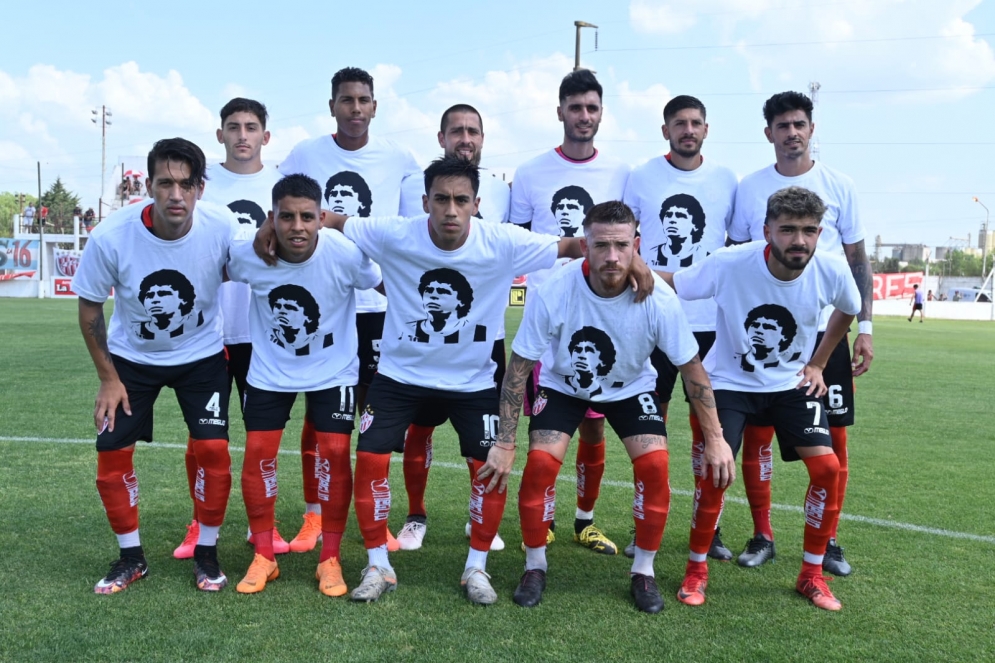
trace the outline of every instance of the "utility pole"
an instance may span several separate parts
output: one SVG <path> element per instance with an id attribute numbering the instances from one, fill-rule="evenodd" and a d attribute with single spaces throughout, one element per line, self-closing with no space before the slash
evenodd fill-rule
<path id="1" fill-rule="evenodd" d="M 575 21 L 574 24 L 576 28 L 575 57 L 575 63 L 573 71 L 577 71 L 581 69 L 580 60 L 581 36 L 581 28 L 598 28 L 598 26 L 593 24 L 582 21 Z"/>
<path id="2" fill-rule="evenodd" d="M 813 104 L 813 117 L 814 115 L 814 110 L 818 103 L 818 93 L 821 87 L 821 83 L 814 81 L 809 83 L 809 87 L 810 97 Z M 810 155 L 813 160 L 818 160 L 820 149 L 818 136 L 814 136 L 810 144 Z"/>
<path id="3" fill-rule="evenodd" d="M 989 230 L 989 210 L 976 196 L 972 197 L 973 201 L 981 205 L 986 210 L 986 218 L 983 230 L 982 250 L 983 256 L 982 271 L 981 275 L 983 280 L 987 282 L 986 273 L 986 262 L 988 250 Z M 993 292 L 992 301 L 995 302 L 995 292 Z M 993 271 L 995 271 L 995 260 L 993 260 Z M 995 287 L 995 282 L 993 282 L 993 287 Z"/>
<path id="4" fill-rule="evenodd" d="M 98 200 L 98 222 L 102 221 L 103 203 L 102 198 L 105 191 L 106 157 L 106 130 L 107 126 L 113 124 L 108 118 L 112 117 L 110 110 L 103 104 L 99 113 L 102 135 L 102 151 L 101 174 L 101 185 L 100 196 Z M 98 110 L 94 109 L 90 111 L 92 113 L 91 122 L 97 123 Z"/>

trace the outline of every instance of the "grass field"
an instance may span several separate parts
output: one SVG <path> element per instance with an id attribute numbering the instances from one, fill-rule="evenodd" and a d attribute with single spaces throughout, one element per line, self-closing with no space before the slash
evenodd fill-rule
<path id="1" fill-rule="evenodd" d="M 0 515 L 5 588 L 0 603 L 0 660 L 396 660 L 995 661 L 995 324 L 876 319 L 876 357 L 871 372 L 858 380 L 858 425 L 850 432 L 851 478 L 840 539 L 856 572 L 830 584 L 845 609 L 835 615 L 818 610 L 792 591 L 801 556 L 802 517 L 798 510 L 807 480 L 802 464 L 776 465 L 773 516 L 779 555 L 775 563 L 753 570 L 713 562 L 707 604 L 691 609 L 674 599 L 686 558 L 692 486 L 684 405 L 675 402 L 670 419 L 672 509 L 656 572 L 668 606 L 660 616 L 640 614 L 628 598 L 628 559 L 596 555 L 567 540 L 573 517 L 572 461 L 561 478 L 558 523 L 564 536 L 549 548 L 549 586 L 540 607 L 524 611 L 510 600 L 523 566 L 514 483 L 501 529 L 509 548 L 490 555 L 488 567 L 501 600 L 489 609 L 472 606 L 462 597 L 458 583 L 466 551 L 467 478 L 451 428 L 439 428 L 428 494 L 429 530 L 424 549 L 391 556 L 400 581 L 398 591 L 372 605 L 320 596 L 313 576 L 318 552 L 279 557 L 282 576 L 259 595 L 241 596 L 233 588 L 253 557 L 244 540 L 246 517 L 238 486 L 245 432 L 237 420 L 231 431 L 234 486 L 218 554 L 233 585 L 217 595 L 195 591 L 191 564 L 170 557 L 191 515 L 182 462 L 186 436 L 176 403 L 167 391 L 157 407 L 156 445 L 141 445 L 135 459 L 141 486 L 142 539 L 151 568 L 149 577 L 118 596 L 95 596 L 91 590 L 117 552 L 94 486 L 95 459 L 91 414 L 97 380 L 76 326 L 76 304 L 70 301 L 0 300 L 3 378 L 0 382 Z M 619 441 L 610 435 L 606 476 L 596 520 L 621 545 L 627 543 L 631 519 L 631 466 Z M 288 540 L 297 530 L 302 510 L 298 408 L 285 436 L 277 516 Z M 724 540 L 737 554 L 752 531 L 738 480 L 722 519 Z M 346 580 L 354 587 L 366 560 L 354 519 L 342 544 Z M 407 512 L 399 464 L 394 466 L 393 532 Z M 507 330 L 512 337 L 521 314 L 512 310 Z"/>

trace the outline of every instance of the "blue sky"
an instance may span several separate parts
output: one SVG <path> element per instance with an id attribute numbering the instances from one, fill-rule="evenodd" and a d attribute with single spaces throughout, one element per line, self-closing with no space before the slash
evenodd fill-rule
<path id="1" fill-rule="evenodd" d="M 114 115 L 107 139 L 108 173 L 118 156 L 144 155 L 157 138 L 178 135 L 194 140 L 214 159 L 224 155 L 213 135 L 219 109 L 232 95 L 252 96 L 269 106 L 273 139 L 264 152 L 265 161 L 277 163 L 298 140 L 332 131 L 327 105 L 330 75 L 350 64 L 374 72 L 379 111 L 370 131 L 408 145 L 423 164 L 439 152 L 434 139 L 440 112 L 454 102 L 469 102 L 481 110 L 485 123 L 484 166 L 511 179 L 517 164 L 559 143 L 562 134 L 555 113 L 558 81 L 573 65 L 575 19 L 598 24 L 596 51 L 594 30 L 583 31 L 582 63 L 596 71 L 605 88 L 605 118 L 596 143 L 603 152 L 637 164 L 666 150 L 659 131 L 662 107 L 673 94 L 694 94 L 707 104 L 710 133 L 703 153 L 742 176 L 771 163 L 774 153 L 763 137 L 762 101 L 775 92 L 822 84 L 815 120 L 821 160 L 855 179 L 871 252 L 876 234 L 884 241 L 948 245 L 950 236 L 977 239 L 985 211 L 970 198 L 976 195 L 995 212 L 995 53 L 995 11 L 991 0 L 866 0 L 862 1 L 732 0 L 597 2 L 379 2 L 214 3 L 178 1 L 165 5 L 129 2 L 78 4 L 13 0 L 4 5 L 5 46 L 0 65 L 0 191 L 35 191 L 35 161 L 41 161 L 43 189 L 58 175 L 93 206 L 100 190 L 100 132 L 90 121 L 90 109 L 107 103 Z"/>

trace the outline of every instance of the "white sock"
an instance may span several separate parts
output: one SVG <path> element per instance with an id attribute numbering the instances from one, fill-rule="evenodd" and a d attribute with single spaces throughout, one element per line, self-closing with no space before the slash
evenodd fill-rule
<path id="1" fill-rule="evenodd" d="M 384 570 L 394 570 L 390 564 L 386 544 L 375 548 L 367 549 L 369 564 L 371 567 L 375 566 Z"/>
<path id="2" fill-rule="evenodd" d="M 690 552 L 689 557 L 690 561 L 695 562 L 705 562 L 707 559 L 707 553 L 698 553 Z"/>
<path id="3" fill-rule="evenodd" d="M 305 513 L 310 513 L 321 514 L 322 512 L 320 503 L 306 503 L 306 508 Z"/>
<path id="4" fill-rule="evenodd" d="M 482 571 L 486 571 L 486 566 L 488 551 L 480 551 L 470 548 L 465 566 L 465 569 L 476 568 Z"/>
<path id="5" fill-rule="evenodd" d="M 805 551 L 803 557 L 804 562 L 811 564 L 821 565 L 823 562 L 824 555 L 816 555 Z"/>
<path id="6" fill-rule="evenodd" d="M 654 577 L 655 575 L 653 564 L 656 555 L 656 551 L 648 551 L 636 546 L 633 562 L 631 568 L 630 573 L 635 574 L 640 574 Z"/>
<path id="7" fill-rule="evenodd" d="M 201 523 L 197 545 L 210 546 L 216 546 L 219 533 L 220 526 L 207 526 Z"/>
<path id="8" fill-rule="evenodd" d="M 546 557 L 546 546 L 542 546 L 535 548 L 526 547 L 526 555 L 525 570 L 541 570 L 545 572 L 548 568 Z"/>
<path id="9" fill-rule="evenodd" d="M 588 511 L 584 511 L 577 507 L 575 514 L 575 519 L 586 520 L 594 520 L 594 510 Z"/>
<path id="10" fill-rule="evenodd" d="M 140 540 L 139 529 L 136 528 L 134 531 L 128 533 L 116 535 L 120 549 L 137 547 L 141 545 Z"/>

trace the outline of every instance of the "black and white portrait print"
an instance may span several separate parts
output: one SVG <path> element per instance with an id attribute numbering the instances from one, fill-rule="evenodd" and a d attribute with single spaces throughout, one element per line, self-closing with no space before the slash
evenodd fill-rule
<path id="1" fill-rule="evenodd" d="M 798 359 L 800 351 L 787 356 L 797 332 L 797 323 L 787 308 L 774 304 L 764 304 L 751 309 L 744 323 L 747 349 L 741 354 L 741 368 L 747 372 L 753 372 L 758 368 L 762 369 L 779 367 L 781 360 L 790 362 Z"/>
<path id="2" fill-rule="evenodd" d="M 239 224 L 250 225 L 257 229 L 265 222 L 267 215 L 259 205 L 252 201 L 248 200 L 238 200 L 228 204 L 228 207 L 237 218 Z"/>
<path id="3" fill-rule="evenodd" d="M 586 326 L 576 331 L 571 337 L 568 346 L 572 374 L 564 376 L 564 383 L 572 389 L 577 397 L 588 400 L 602 393 L 604 384 L 615 364 L 617 356 L 615 345 L 607 333 L 593 326 Z M 620 381 L 610 385 L 614 388 L 624 386 Z"/>
<path id="4" fill-rule="evenodd" d="M 133 322 L 132 327 L 138 337 L 144 340 L 160 340 L 166 338 L 176 338 L 202 325 L 204 321 L 203 314 L 196 306 L 196 292 L 190 281 L 179 271 L 168 269 L 162 269 L 147 275 L 140 284 L 138 297 L 146 313 L 146 319 Z"/>
<path id="5" fill-rule="evenodd" d="M 475 325 L 472 330 L 467 329 L 469 325 L 467 318 L 473 302 L 473 291 L 467 279 L 458 271 L 447 268 L 438 268 L 424 273 L 419 282 L 418 290 L 426 317 L 408 323 L 408 339 L 417 342 L 442 342 L 447 344 L 460 343 L 461 334 L 472 333 L 474 342 L 486 342 L 486 328 L 482 325 Z"/>
<path id="6" fill-rule="evenodd" d="M 272 342 L 297 356 L 306 356 L 333 345 L 333 333 L 319 335 L 320 315 L 320 308 L 311 293 L 301 286 L 293 284 L 285 284 L 272 289 L 267 297 L 272 314 L 270 336 Z"/>
<path id="7" fill-rule="evenodd" d="M 708 255 L 701 243 L 704 234 L 706 217 L 703 208 L 697 199 L 688 194 L 682 193 L 668 197 L 662 204 L 659 215 L 665 240 L 660 244 L 652 248 L 656 250 L 655 265 L 673 270 L 690 265 Z"/>
<path id="8" fill-rule="evenodd" d="M 579 186 L 570 185 L 562 188 L 555 192 L 552 199 L 551 208 L 552 213 L 559 226 L 560 236 L 565 237 L 580 237 L 582 233 L 582 224 L 587 213 L 594 205 L 593 199 L 586 190 Z"/>
<path id="9" fill-rule="evenodd" d="M 346 216 L 369 217 L 372 209 L 372 194 L 371 190 L 363 178 L 358 173 L 351 171 L 341 171 L 328 179 L 325 188 L 324 197 L 330 211 Z"/>

